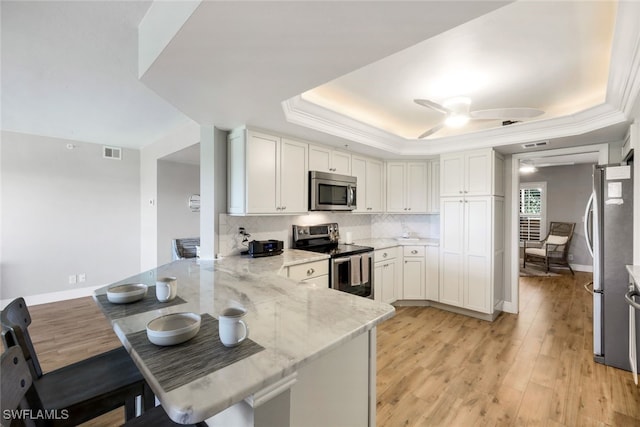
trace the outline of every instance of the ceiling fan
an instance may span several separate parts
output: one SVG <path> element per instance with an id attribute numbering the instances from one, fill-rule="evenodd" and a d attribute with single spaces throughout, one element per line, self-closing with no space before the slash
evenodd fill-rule
<path id="1" fill-rule="evenodd" d="M 425 99 L 414 99 L 414 102 L 422 106 L 433 109 L 446 115 L 442 122 L 421 134 L 417 139 L 422 139 L 437 132 L 446 126 L 451 127 L 459 127 L 463 126 L 470 120 L 503 120 L 509 124 L 519 120 L 534 118 L 544 113 L 544 111 L 533 108 L 504 108 L 470 111 L 471 100 L 466 97 L 455 97 L 447 100 L 441 104 Z"/>

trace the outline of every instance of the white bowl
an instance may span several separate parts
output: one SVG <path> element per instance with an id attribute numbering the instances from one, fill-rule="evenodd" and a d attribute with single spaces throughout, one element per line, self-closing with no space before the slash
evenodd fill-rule
<path id="1" fill-rule="evenodd" d="M 118 304 L 134 302 L 143 299 L 147 293 L 148 287 L 147 285 L 138 283 L 132 283 L 130 284 L 124 284 L 112 286 L 107 289 L 107 299 L 112 303 Z"/>
<path id="2" fill-rule="evenodd" d="M 146 328 L 148 339 L 154 344 L 161 346 L 169 346 L 179 344 L 188 340 L 196 336 L 201 326 L 201 315 L 190 312 L 184 313 L 176 313 L 163 316 L 154 319 L 148 323 Z"/>

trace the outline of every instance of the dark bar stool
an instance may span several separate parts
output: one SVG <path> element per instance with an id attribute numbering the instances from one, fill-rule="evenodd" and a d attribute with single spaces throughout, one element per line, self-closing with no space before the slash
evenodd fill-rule
<path id="1" fill-rule="evenodd" d="M 40 402 L 35 405 L 45 410 L 61 411 L 65 409 L 69 418 L 53 420 L 49 425 L 62 426 L 73 426 L 87 421 L 124 405 L 126 420 L 134 419 L 136 414 L 136 396 L 142 396 L 142 410 L 154 408 L 155 397 L 125 349 L 121 347 L 66 366 L 50 372 L 43 373 L 28 330 L 31 320 L 27 306 L 23 298 L 18 298 L 10 303 L 0 314 L 2 325 L 2 338 L 6 349 L 16 347 L 20 348 L 30 370 L 33 384 L 27 396 L 31 402 Z"/>
<path id="2" fill-rule="evenodd" d="M 31 366 L 25 360 L 23 352 L 20 346 L 12 346 L 2 354 L 1 363 L 2 376 L 1 381 L 1 404 L 3 410 L 28 409 L 32 411 L 43 410 L 40 397 L 33 381 L 30 370 Z M 150 426 L 157 427 L 184 426 L 186 425 L 174 423 L 166 414 L 162 407 L 158 406 L 147 411 L 139 417 L 135 418 L 123 425 L 127 427 Z M 36 424 L 33 419 L 22 419 L 24 426 L 32 426 L 41 424 L 48 425 L 56 425 L 56 420 L 39 420 Z M 60 411 L 48 414 L 53 418 L 63 418 L 67 415 L 71 416 L 71 412 Z M 12 419 L 5 419 L 3 411 L 3 415 L 0 419 L 2 426 L 11 426 Z M 206 423 L 202 422 L 191 426 L 196 427 L 207 427 Z"/>

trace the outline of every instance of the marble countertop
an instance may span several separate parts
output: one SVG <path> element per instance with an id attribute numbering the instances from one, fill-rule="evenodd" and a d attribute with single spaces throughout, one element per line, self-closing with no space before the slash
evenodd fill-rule
<path id="1" fill-rule="evenodd" d="M 388 248 L 396 246 L 406 246 L 410 245 L 425 246 L 439 246 L 439 239 L 435 238 L 419 238 L 416 240 L 411 239 L 403 240 L 398 239 L 394 238 L 374 238 L 370 239 L 366 239 L 356 240 L 355 244 L 368 246 L 372 246 L 375 250 L 381 249 Z"/>
<path id="2" fill-rule="evenodd" d="M 214 261 L 194 260 L 179 260 L 130 277 L 110 285 L 135 282 L 153 285 L 157 277 L 176 276 L 178 283 L 178 295 L 185 303 L 163 307 L 140 313 L 117 318 L 109 318 L 116 333 L 144 375 L 170 417 L 178 423 L 195 423 L 206 419 L 293 373 L 300 367 L 374 327 L 379 323 L 393 316 L 395 309 L 390 305 L 311 284 L 298 283 L 277 274 L 283 266 L 329 258 L 325 255 L 295 250 L 286 250 L 282 255 L 260 258 L 233 256 Z M 154 378 L 144 361 L 133 349 L 127 338 L 127 334 L 145 330 L 147 323 L 157 317 L 176 312 L 207 313 L 216 318 L 223 309 L 229 306 L 241 306 L 247 309 L 246 321 L 250 329 L 249 338 L 265 349 L 228 366 L 166 392 Z M 106 286 L 95 291 L 94 298 L 100 306 L 98 296 L 106 294 Z"/>
<path id="3" fill-rule="evenodd" d="M 627 270 L 633 279 L 638 292 L 640 292 L 640 265 L 626 265 Z"/>

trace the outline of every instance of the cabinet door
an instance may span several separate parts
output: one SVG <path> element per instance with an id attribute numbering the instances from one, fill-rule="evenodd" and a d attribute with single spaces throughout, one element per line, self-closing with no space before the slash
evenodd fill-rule
<path id="1" fill-rule="evenodd" d="M 382 301 L 383 293 L 382 289 L 384 284 L 384 263 L 380 262 L 374 264 L 374 290 L 373 288 L 374 296 L 374 301 Z"/>
<path id="2" fill-rule="evenodd" d="M 406 212 L 405 207 L 405 163 L 397 162 L 387 163 L 387 181 L 386 204 L 387 212 Z"/>
<path id="3" fill-rule="evenodd" d="M 349 153 L 337 151 L 332 151 L 331 156 L 331 170 L 333 173 L 347 175 L 351 175 L 351 156 Z"/>
<path id="4" fill-rule="evenodd" d="M 309 145 L 309 160 L 308 164 L 309 170 L 314 171 L 333 172 L 329 169 L 331 169 L 331 150 L 319 146 Z"/>
<path id="5" fill-rule="evenodd" d="M 300 142 L 284 139 L 282 139 L 281 145 L 280 178 L 280 212 L 285 213 L 306 213 L 308 209 L 308 145 Z"/>
<path id="6" fill-rule="evenodd" d="M 351 162 L 351 166 L 352 176 L 357 177 L 357 208 L 352 212 L 359 213 L 368 212 L 367 207 L 368 202 L 367 197 L 368 180 L 367 179 L 367 160 L 365 159 L 353 156 Z"/>
<path id="7" fill-rule="evenodd" d="M 440 212 L 441 235 L 440 246 L 440 291 L 439 296 L 440 302 L 456 306 L 463 306 L 463 278 L 464 214 L 464 203 L 462 198 L 442 198 Z"/>
<path id="8" fill-rule="evenodd" d="M 406 176 L 406 182 L 407 186 L 406 191 L 406 206 L 409 213 L 427 213 L 427 163 L 407 163 Z"/>
<path id="9" fill-rule="evenodd" d="M 383 170 L 383 163 L 375 160 L 368 160 L 366 164 L 366 182 L 367 182 L 365 199 L 367 204 L 366 207 L 367 211 L 371 213 L 378 212 L 376 213 L 383 212 L 383 191 L 384 187 L 383 182 L 384 177 Z M 363 194 L 359 188 L 359 194 Z"/>
<path id="10" fill-rule="evenodd" d="M 439 247 L 435 246 L 427 246 L 426 251 L 426 299 L 434 301 L 439 301 Z"/>
<path id="11" fill-rule="evenodd" d="M 405 258 L 403 266 L 403 292 L 402 299 L 407 300 L 421 300 L 425 299 L 425 259 L 422 257 L 413 257 L 409 258 Z"/>
<path id="12" fill-rule="evenodd" d="M 428 189 L 427 194 L 428 202 L 427 209 L 428 213 L 438 213 L 440 210 L 440 165 L 439 161 L 429 161 L 429 171 Z"/>
<path id="13" fill-rule="evenodd" d="M 246 164 L 247 172 L 247 213 L 279 213 L 280 211 L 276 209 L 279 205 L 278 171 L 280 139 L 276 137 L 258 133 L 251 132 L 248 134 L 247 149 L 247 160 Z"/>
<path id="14" fill-rule="evenodd" d="M 491 195 L 492 171 L 492 151 L 488 150 L 478 150 L 469 152 L 465 154 L 465 176 L 464 193 L 469 196 L 482 195 Z"/>
<path id="15" fill-rule="evenodd" d="M 398 298 L 396 291 L 397 271 L 397 261 L 393 260 L 386 263 L 384 266 L 382 273 L 383 278 L 382 295 L 382 301 L 389 304 L 395 302 Z"/>
<path id="16" fill-rule="evenodd" d="M 464 263 L 465 267 L 464 292 L 464 307 L 469 309 L 486 313 L 491 313 L 491 229 L 491 197 L 470 197 L 465 199 L 464 208 L 464 227 L 465 231 L 464 244 Z"/>
<path id="17" fill-rule="evenodd" d="M 459 196 L 463 194 L 464 174 L 464 155 L 460 153 L 455 155 L 445 155 L 441 156 L 440 165 L 440 197 Z"/>

